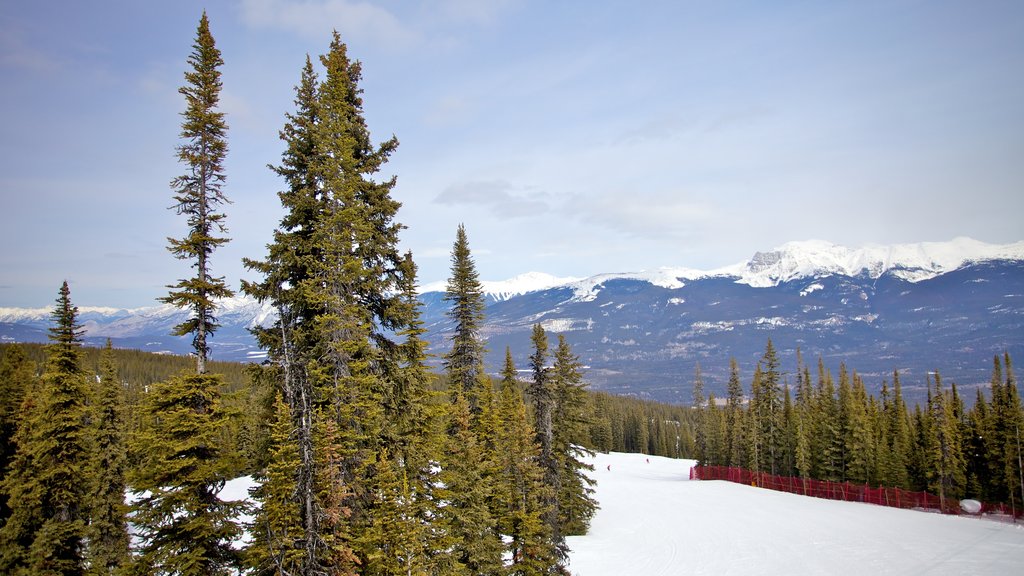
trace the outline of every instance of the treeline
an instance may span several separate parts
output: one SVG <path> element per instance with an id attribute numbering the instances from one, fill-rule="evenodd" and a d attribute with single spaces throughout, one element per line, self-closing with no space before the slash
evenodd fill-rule
<path id="1" fill-rule="evenodd" d="M 883 382 L 879 398 L 867 392 L 862 377 L 841 364 L 837 379 L 820 359 L 814 370 L 797 357 L 795 390 L 783 383 L 777 354 L 770 340 L 747 389 L 742 384 L 736 362 L 732 362 L 724 407 L 713 397 L 704 397 L 699 368 L 694 384 L 694 405 L 698 407 L 695 443 L 696 458 L 709 465 L 737 466 L 779 475 L 895 487 L 916 491 L 929 491 L 945 498 L 968 498 L 1020 507 L 1024 499 L 1024 480 L 1021 469 L 1022 432 L 1024 416 L 1009 354 L 995 357 L 988 394 L 979 388 L 969 409 L 955 384 L 945 386 L 938 372 L 928 374 L 927 403 L 908 407 L 903 398 L 899 372 L 894 372 L 891 382 Z"/>

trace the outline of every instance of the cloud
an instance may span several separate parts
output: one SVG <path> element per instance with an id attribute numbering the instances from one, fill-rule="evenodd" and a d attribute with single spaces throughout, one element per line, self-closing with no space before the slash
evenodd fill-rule
<path id="1" fill-rule="evenodd" d="M 632 193 L 617 192 L 593 196 L 589 195 L 575 195 L 563 208 L 567 216 L 573 217 L 586 224 L 600 226 L 635 238 L 662 239 L 690 237 L 715 215 L 713 207 L 707 202 L 688 199 L 685 195 Z"/>
<path id="2" fill-rule="evenodd" d="M 546 195 L 539 192 L 522 194 L 511 184 L 502 180 L 490 180 L 486 181 L 470 181 L 451 185 L 434 199 L 434 203 L 453 206 L 462 205 L 475 205 L 489 208 L 494 216 L 504 219 L 535 216 L 548 212 L 551 208 L 544 199 Z"/>
<path id="3" fill-rule="evenodd" d="M 402 24 L 396 16 L 384 8 L 365 2 L 345 0 L 309 0 L 293 2 L 282 0 L 243 0 L 242 5 L 243 20 L 253 27 L 275 28 L 291 32 L 307 38 L 320 39 L 334 29 L 338 30 L 344 38 L 352 38 L 372 42 L 381 46 L 403 46 L 412 42 L 417 36 L 412 30 Z"/>

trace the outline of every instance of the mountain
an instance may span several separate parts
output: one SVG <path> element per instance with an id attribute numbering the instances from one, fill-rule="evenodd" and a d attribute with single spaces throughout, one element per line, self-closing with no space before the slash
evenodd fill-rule
<path id="1" fill-rule="evenodd" d="M 836 375 L 842 362 L 863 376 L 868 387 L 876 390 L 898 369 L 908 398 L 923 398 L 927 372 L 938 370 L 946 381 L 966 387 L 988 383 L 993 355 L 1008 352 L 1017 359 L 1024 356 L 1024 242 L 997 246 L 963 238 L 949 242 L 848 248 L 821 241 L 794 242 L 756 255 L 746 262 L 709 271 L 668 267 L 648 272 L 601 274 L 580 280 L 530 272 L 505 282 L 484 283 L 488 296 L 483 336 L 488 340 L 487 369 L 497 372 L 509 345 L 519 367 L 525 368 L 530 351 L 530 328 L 537 322 L 553 333 L 563 333 L 587 368 L 585 376 L 594 388 L 672 402 L 688 402 L 696 363 L 700 365 L 708 391 L 723 396 L 731 357 L 738 360 L 745 386 L 770 337 L 778 351 L 787 380 L 794 381 L 797 348 L 816 378 L 818 358 Z M 90 344 L 112 338 L 116 346 L 177 353 L 189 352 L 191 339 L 166 336 L 172 326 L 183 321 L 185 312 L 165 306 L 130 310 L 80 308 Z M 222 326 L 213 339 L 214 358 L 222 360 L 260 359 L 247 328 L 272 318 L 271 308 L 239 298 L 225 301 L 218 316 Z M 45 341 L 49 310 L 0 309 L 0 340 Z M 422 312 L 433 354 L 443 354 L 450 331 L 443 283 L 424 287 Z"/>

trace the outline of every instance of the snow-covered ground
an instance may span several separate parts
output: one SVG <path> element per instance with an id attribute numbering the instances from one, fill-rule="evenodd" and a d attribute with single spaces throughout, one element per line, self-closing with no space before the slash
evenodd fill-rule
<path id="1" fill-rule="evenodd" d="M 720 575 L 882 575 L 999 575 L 1024 574 L 1024 526 L 995 521 L 810 498 L 720 481 L 688 481 L 688 472 L 694 461 L 614 453 L 595 456 L 596 498 L 601 503 L 588 535 L 569 538 L 572 574 L 582 576 L 638 575 L 655 576 L 707 574 Z"/>

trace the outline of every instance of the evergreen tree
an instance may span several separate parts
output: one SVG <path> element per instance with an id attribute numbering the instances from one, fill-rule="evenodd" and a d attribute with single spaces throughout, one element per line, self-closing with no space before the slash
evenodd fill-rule
<path id="1" fill-rule="evenodd" d="M 46 368 L 38 394 L 26 394 L 22 407 L 24 414 L 15 438 L 17 449 L 8 473 L 1 484 L 12 511 L 0 533 L 0 572 L 11 574 L 84 574 L 86 567 L 84 546 L 90 509 L 89 478 L 92 471 L 94 448 L 89 422 L 90 389 L 81 366 L 81 327 L 77 322 L 78 308 L 71 303 L 67 281 L 62 285 L 52 317 L 55 326 L 50 329 Z"/>
<path id="2" fill-rule="evenodd" d="M 588 474 L 594 467 L 583 460 L 593 456 L 593 452 L 582 446 L 585 431 L 589 425 L 585 412 L 585 387 L 580 370 L 582 366 L 563 335 L 559 335 L 551 373 L 555 394 L 555 404 L 553 414 L 553 446 L 555 457 L 559 462 L 559 491 L 556 497 L 560 532 L 563 536 L 586 534 L 591 519 L 597 508 L 597 502 L 592 498 L 594 481 Z M 660 423 L 663 419 L 654 419 Z"/>
<path id="3" fill-rule="evenodd" d="M 278 322 L 271 328 L 257 331 L 257 337 L 279 369 L 281 390 L 292 414 L 299 456 L 297 488 L 304 555 L 298 574 L 321 574 L 340 562 L 355 567 L 345 547 L 366 541 L 362 531 L 371 530 L 386 508 L 373 484 L 380 453 L 404 460 L 411 452 L 409 422 L 421 417 L 422 410 L 411 410 L 412 420 L 388 419 L 423 399 L 423 370 L 412 362 L 411 350 L 422 356 L 423 347 L 414 339 L 410 346 L 391 339 L 415 329 L 415 307 L 407 293 L 414 270 L 397 248 L 400 225 L 394 219 L 400 204 L 389 196 L 396 180 L 376 181 L 375 176 L 398 145 L 394 137 L 378 146 L 372 145 L 362 112 L 360 63 L 349 60 L 346 47 L 335 33 L 329 52 L 320 58 L 326 76 L 319 83 L 308 58 L 296 94 L 296 108 L 281 134 L 288 147 L 276 172 L 286 179 L 287 189 L 279 194 L 286 213 L 265 261 L 246 261 L 247 266 L 265 275 L 263 281 L 243 283 L 244 290 L 278 310 Z M 330 485 L 344 486 L 341 500 Z M 413 458 L 422 471 L 423 455 Z M 372 551 L 362 548 L 363 561 Z"/>
<path id="4" fill-rule="evenodd" d="M 442 521 L 452 542 L 452 555 L 456 563 L 446 573 L 457 574 L 492 575 L 501 574 L 503 567 L 501 556 L 502 544 L 498 534 L 496 520 L 491 516 L 489 502 L 492 497 L 492 486 L 482 481 L 482 471 L 484 464 L 484 456 L 471 429 L 469 405 L 457 389 L 452 403 L 440 478 L 443 488 L 438 494 L 446 503 L 441 509 Z"/>
<path id="5" fill-rule="evenodd" d="M 708 449 L 706 435 L 708 431 L 708 423 L 705 418 L 706 414 L 705 406 L 706 400 L 704 396 L 704 386 L 699 362 L 697 363 L 695 369 L 692 391 L 692 404 L 695 415 L 696 422 L 695 439 L 695 447 L 696 451 L 694 455 L 695 459 L 700 463 L 707 463 L 708 457 L 707 453 Z"/>
<path id="6" fill-rule="evenodd" d="M 445 366 L 451 386 L 459 388 L 470 403 L 471 411 L 476 415 L 481 409 L 479 395 L 484 375 L 483 365 L 485 350 L 480 337 L 480 330 L 484 317 L 484 293 L 470 251 L 464 226 L 460 223 L 451 256 L 451 273 L 446 289 L 445 300 L 452 303 L 448 315 L 454 323 L 454 330 L 451 338 L 452 348 L 445 356 Z"/>
<path id="7" fill-rule="evenodd" d="M 231 545 L 241 531 L 234 519 L 242 503 L 222 500 L 218 496 L 226 481 L 220 458 L 219 436 L 226 417 L 218 391 L 222 385 L 221 375 L 183 373 L 151 387 L 142 408 L 147 427 L 134 439 L 136 453 L 144 455 L 144 460 L 129 476 L 129 483 L 135 491 L 146 493 L 133 505 L 132 522 L 136 525 L 141 541 L 141 567 L 154 574 L 227 574 L 238 565 L 238 553 Z"/>
<path id="8" fill-rule="evenodd" d="M 14 459 L 17 447 L 15 440 L 16 433 L 25 413 L 22 408 L 27 392 L 36 388 L 35 364 L 27 356 L 22 346 L 14 345 L 5 348 L 0 367 L 0 481 L 6 476 Z M 0 527 L 5 523 L 10 514 L 10 510 L 5 493 L 0 489 Z"/>
<path id="9" fill-rule="evenodd" d="M 939 494 L 944 510 L 948 499 L 958 500 L 962 497 L 966 480 L 964 472 L 965 466 L 961 449 L 962 443 L 954 413 L 952 396 L 945 393 L 942 386 L 940 375 L 935 371 L 934 376 L 935 386 L 929 398 L 929 424 L 926 437 L 928 441 L 927 453 L 929 488 Z"/>
<path id="10" fill-rule="evenodd" d="M 533 377 L 528 389 L 533 401 L 537 442 L 540 452 L 538 461 L 543 471 L 545 484 L 549 489 L 545 506 L 544 521 L 550 531 L 552 541 L 557 551 L 560 565 L 567 555 L 567 549 L 559 520 L 558 497 L 561 492 L 561 471 L 556 452 L 554 429 L 554 416 L 557 394 L 551 373 L 551 368 L 547 366 L 549 353 L 547 335 L 540 324 L 535 324 L 532 330 L 531 339 L 534 350 L 530 357 L 530 364 Z"/>
<path id="11" fill-rule="evenodd" d="M 277 393 L 272 416 L 269 460 L 265 472 L 257 476 L 258 485 L 250 491 L 253 499 L 260 504 L 250 528 L 252 543 L 246 550 L 246 562 L 258 576 L 267 576 L 282 574 L 296 574 L 302 565 L 301 524 L 299 517 L 300 504 L 296 499 L 296 474 L 299 469 L 298 447 L 293 438 L 293 420 L 288 406 L 283 400 L 282 395 Z"/>
<path id="12" fill-rule="evenodd" d="M 100 372 L 101 376 L 97 385 L 95 417 L 96 459 L 93 470 L 93 488 L 89 537 L 89 561 L 91 574 L 117 574 L 130 563 L 129 540 L 126 519 L 128 510 L 124 500 L 126 483 L 125 479 L 127 466 L 126 439 L 124 433 L 124 409 L 123 388 L 115 367 L 111 343 L 109 339 L 101 357 Z"/>
<path id="13" fill-rule="evenodd" d="M 535 576 L 552 573 L 558 566 L 557 553 L 549 536 L 549 529 L 543 520 L 549 489 L 543 484 L 544 473 L 537 462 L 539 454 L 534 431 L 527 421 L 525 404 L 520 393 L 511 351 L 506 349 L 498 413 L 499 427 L 496 441 L 497 473 L 495 499 L 499 504 L 498 526 L 501 533 L 507 536 L 506 553 L 511 560 L 506 572 L 511 576 Z"/>
<path id="14" fill-rule="evenodd" d="M 193 51 L 187 60 L 192 69 L 185 73 L 186 85 L 178 90 L 186 99 L 187 107 L 183 114 L 181 137 L 185 142 L 178 146 L 178 159 L 187 166 L 187 172 L 172 181 L 176 211 L 188 217 L 189 234 L 180 239 L 169 238 L 169 249 L 178 259 L 191 260 L 196 272 L 195 277 L 179 281 L 162 301 L 191 311 L 191 317 L 175 328 L 175 335 L 192 334 L 197 363 L 196 373 L 205 374 L 209 350 L 206 338 L 217 329 L 214 299 L 233 296 L 222 277 L 210 276 L 209 257 L 216 248 L 228 242 L 228 238 L 215 236 L 226 231 L 223 213 L 217 213 L 219 206 L 229 201 L 222 190 L 225 179 L 223 164 L 227 153 L 226 126 L 223 113 L 217 111 L 222 85 L 219 67 L 224 63 L 210 31 L 208 19 L 204 10 L 198 29 Z"/>
<path id="15" fill-rule="evenodd" d="M 743 466 L 746 460 L 746 448 L 744 422 L 744 395 L 737 362 L 734 357 L 730 361 L 730 376 L 728 381 L 727 394 L 726 417 L 729 466 Z"/>

